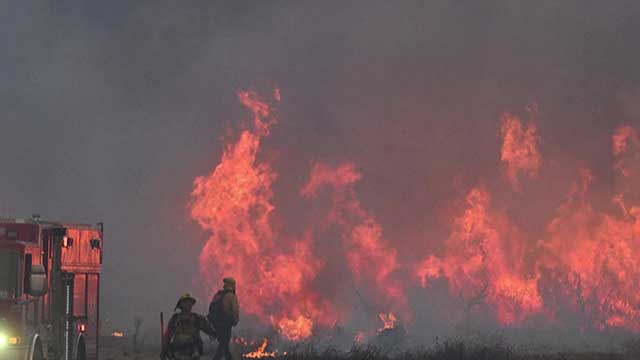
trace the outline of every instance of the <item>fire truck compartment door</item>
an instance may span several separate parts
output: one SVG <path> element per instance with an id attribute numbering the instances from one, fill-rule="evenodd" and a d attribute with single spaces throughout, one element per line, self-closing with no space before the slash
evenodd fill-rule
<path id="1" fill-rule="evenodd" d="M 33 296 L 43 296 L 47 291 L 47 279 L 44 267 L 45 266 L 36 264 L 37 265 L 32 265 L 31 273 L 30 278 L 30 285 L 29 294 Z"/>

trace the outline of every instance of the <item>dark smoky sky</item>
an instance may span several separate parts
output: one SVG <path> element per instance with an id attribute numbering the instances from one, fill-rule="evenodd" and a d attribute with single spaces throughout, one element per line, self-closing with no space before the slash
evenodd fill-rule
<path id="1" fill-rule="evenodd" d="M 303 184 L 314 160 L 355 161 L 365 178 L 356 188 L 365 206 L 380 220 L 389 239 L 404 253 L 417 249 L 420 255 L 439 247 L 449 200 L 459 198 L 460 189 L 482 182 L 501 188 L 507 184 L 499 175 L 499 116 L 504 110 L 523 114 L 526 105 L 536 101 L 541 109 L 537 121 L 543 141 L 544 166 L 539 181 L 523 182 L 530 192 L 503 196 L 528 205 L 529 210 L 513 206 L 515 220 L 536 212 L 531 228 L 544 224 L 549 209 L 556 207 L 579 165 L 591 166 L 606 190 L 611 162 L 609 136 L 620 123 L 638 121 L 640 68 L 640 5 L 635 1 L 481 1 L 168 1 L 3 0 L 0 4 L 0 154 L 3 160 L 0 175 L 0 212 L 21 218 L 39 212 L 44 218 L 106 223 L 105 261 L 103 279 L 103 310 L 114 327 L 127 327 L 136 313 L 154 323 L 159 310 L 169 311 L 180 292 L 208 293 L 197 286 L 197 256 L 207 237 L 188 216 L 187 206 L 194 177 L 211 172 L 222 151 L 220 139 L 229 123 L 236 129 L 249 115 L 236 101 L 236 90 L 252 88 L 267 94 L 277 85 L 282 90 L 281 121 L 265 144 L 279 173 L 277 203 L 284 217 L 291 217 L 290 232 L 297 232 L 296 209 L 303 205 L 294 190 Z"/>

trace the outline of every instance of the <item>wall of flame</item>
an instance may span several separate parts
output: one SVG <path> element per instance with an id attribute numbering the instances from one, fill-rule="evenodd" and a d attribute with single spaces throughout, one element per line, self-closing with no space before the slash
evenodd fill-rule
<path id="1" fill-rule="evenodd" d="M 576 173 L 564 199 L 559 199 L 539 234 L 531 234 L 511 217 L 510 207 L 528 205 L 517 201 L 545 169 L 544 138 L 536 124 L 537 104 L 527 109 L 527 120 L 508 112 L 495 121 L 501 124 L 497 139 L 501 145 L 494 171 L 501 172 L 507 186 L 497 188 L 479 182 L 461 192 L 461 199 L 451 199 L 454 208 L 446 220 L 448 233 L 439 252 L 425 253 L 419 241 L 413 246 L 420 259 L 400 255 L 396 239 L 389 239 L 376 217 L 359 199 L 356 185 L 367 181 L 354 162 L 310 161 L 307 182 L 299 189 L 290 189 L 304 206 L 314 208 L 304 230 L 292 235 L 275 205 L 274 185 L 283 174 L 278 173 L 274 161 L 262 159 L 259 154 L 278 120 L 276 107 L 282 96 L 277 88 L 268 101 L 251 91 L 240 92 L 237 99 L 253 114 L 253 122 L 226 144 L 221 158 L 211 173 L 195 179 L 190 206 L 191 216 L 209 236 L 200 256 L 201 279 L 210 293 L 215 292 L 224 276 L 235 276 L 243 312 L 256 317 L 289 339 L 300 340 L 313 336 L 317 329 L 350 323 L 359 298 L 377 314 L 382 329 L 393 327 L 396 320 L 411 324 L 415 315 L 407 295 L 409 289 L 419 287 L 429 288 L 437 280 L 445 280 L 451 297 L 459 301 L 466 315 L 488 309 L 496 321 L 505 326 L 519 326 L 534 317 L 561 323 L 567 311 L 580 318 L 584 327 L 592 329 L 622 328 L 640 332 L 640 206 L 626 198 L 634 192 L 640 168 L 640 141 L 636 129 L 628 124 L 612 130 L 610 152 L 615 160 L 610 169 L 620 186 L 609 197 L 616 210 L 607 212 L 592 204 L 591 185 L 598 180 L 586 166 Z M 349 302 L 334 294 L 346 287 L 354 289 Z M 329 257 L 319 249 L 329 241 L 333 250 Z M 345 265 L 337 268 L 335 258 Z"/>

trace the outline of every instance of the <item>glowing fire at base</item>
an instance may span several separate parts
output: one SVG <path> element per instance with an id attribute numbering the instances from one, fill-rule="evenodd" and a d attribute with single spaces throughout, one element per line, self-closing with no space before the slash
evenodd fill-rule
<path id="1" fill-rule="evenodd" d="M 122 332 L 116 331 L 111 334 L 111 337 L 114 337 L 119 338 L 124 337 L 124 333 Z"/>
<path id="2" fill-rule="evenodd" d="M 360 331 L 355 335 L 354 339 L 354 343 L 360 345 L 364 343 L 378 335 L 382 335 L 384 332 L 395 329 L 397 325 L 397 318 L 394 313 L 388 312 L 390 313 L 379 313 L 378 317 L 382 323 L 382 327 L 380 327 L 376 330 Z"/>
<path id="3" fill-rule="evenodd" d="M 257 350 L 243 355 L 244 358 L 273 358 L 279 355 L 277 351 L 267 352 L 266 349 L 268 347 L 269 343 L 268 339 L 265 338 L 260 346 Z M 281 355 L 286 355 L 287 353 L 285 352 Z"/>

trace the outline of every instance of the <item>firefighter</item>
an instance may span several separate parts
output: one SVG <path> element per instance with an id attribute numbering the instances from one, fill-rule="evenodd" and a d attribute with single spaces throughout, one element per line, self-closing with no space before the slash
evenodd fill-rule
<path id="1" fill-rule="evenodd" d="M 236 326 L 239 321 L 239 307 L 238 300 L 235 293 L 236 287 L 236 281 L 231 277 L 223 279 L 223 288 L 214 295 L 209 307 L 209 320 L 213 325 L 216 332 L 219 345 L 214 356 L 214 360 L 219 360 L 224 356 L 226 360 L 233 360 L 229 345 L 231 338 L 232 327 Z"/>
<path id="2" fill-rule="evenodd" d="M 166 359 L 187 360 L 198 359 L 202 353 L 203 349 L 203 343 L 199 332 L 204 332 L 211 337 L 215 337 L 215 332 L 204 316 L 192 312 L 192 308 L 196 301 L 188 292 L 180 297 L 174 309 L 180 311 L 175 313 L 169 321 L 163 339 L 161 358 Z"/>

